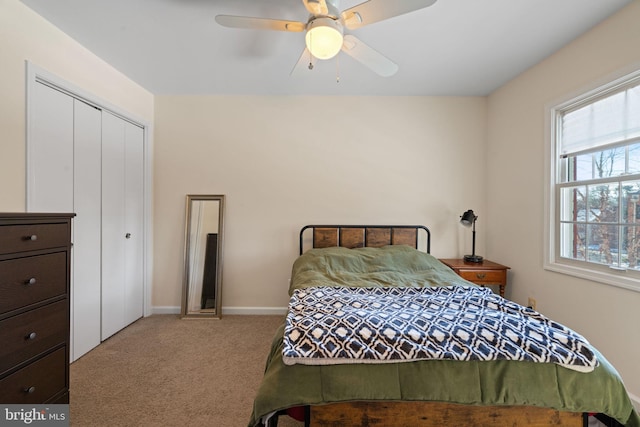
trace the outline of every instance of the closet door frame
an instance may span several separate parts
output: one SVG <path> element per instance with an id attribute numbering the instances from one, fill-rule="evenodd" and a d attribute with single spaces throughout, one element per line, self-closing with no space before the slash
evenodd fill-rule
<path id="1" fill-rule="evenodd" d="M 67 94 L 95 107 L 109 112 L 144 129 L 144 150 L 143 155 L 144 159 L 143 196 L 143 228 L 144 238 L 143 251 L 144 255 L 143 278 L 143 290 L 144 294 L 143 315 L 146 317 L 152 314 L 151 299 L 152 267 L 153 252 L 152 223 L 152 177 L 153 141 L 152 128 L 147 121 L 139 118 L 119 107 L 90 93 L 83 89 L 44 69 L 26 60 L 26 96 L 27 100 L 26 129 L 26 185 L 27 193 L 25 211 L 30 212 L 31 203 L 29 196 L 31 159 L 33 154 L 29 152 L 31 146 L 30 141 L 31 133 L 30 128 L 33 104 L 33 95 L 36 85 L 42 83 Z"/>

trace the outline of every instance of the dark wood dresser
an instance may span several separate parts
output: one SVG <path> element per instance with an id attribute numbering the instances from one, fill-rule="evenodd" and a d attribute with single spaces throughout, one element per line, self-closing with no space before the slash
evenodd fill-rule
<path id="1" fill-rule="evenodd" d="M 70 279 L 71 239 L 71 220 L 74 214 L 0 213 L 0 404 L 15 404 L 69 403 Z"/>

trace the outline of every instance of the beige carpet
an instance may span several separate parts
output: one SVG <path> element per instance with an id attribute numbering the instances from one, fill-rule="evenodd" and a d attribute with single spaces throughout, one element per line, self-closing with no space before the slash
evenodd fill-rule
<path id="1" fill-rule="evenodd" d="M 72 364 L 70 368 L 70 417 L 72 426 L 203 426 L 226 427 L 247 426 L 256 392 L 261 380 L 268 351 L 275 331 L 283 318 L 279 316 L 226 316 L 219 320 L 182 320 L 172 314 L 141 319 L 112 337 Z M 285 417 L 278 424 L 282 427 L 300 426 L 304 424 Z"/>

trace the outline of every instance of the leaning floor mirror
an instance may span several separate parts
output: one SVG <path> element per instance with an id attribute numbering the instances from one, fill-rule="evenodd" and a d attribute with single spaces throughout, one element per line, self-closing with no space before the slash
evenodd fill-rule
<path id="1" fill-rule="evenodd" d="M 224 195 L 186 195 L 186 221 L 183 296 L 181 314 L 182 318 L 221 318 L 222 261 L 223 237 Z"/>

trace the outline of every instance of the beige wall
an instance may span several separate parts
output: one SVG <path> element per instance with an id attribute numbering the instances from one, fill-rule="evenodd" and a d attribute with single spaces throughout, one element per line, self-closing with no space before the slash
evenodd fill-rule
<path id="1" fill-rule="evenodd" d="M 488 99 L 487 230 L 487 253 L 493 258 L 512 267 L 509 295 L 518 303 L 526 303 L 528 295 L 536 298 L 538 310 L 586 335 L 620 371 L 631 393 L 640 397 L 640 343 L 638 332 L 640 321 L 640 293 L 575 278 L 543 269 L 545 137 L 545 107 L 570 95 L 576 95 L 597 82 L 603 82 L 623 70 L 640 69 L 640 2 L 636 1 L 608 20 L 495 92 Z"/>
<path id="2" fill-rule="evenodd" d="M 298 248 L 298 232 L 303 225 L 311 223 L 415 223 L 428 225 L 433 231 L 432 252 L 438 256 L 456 256 L 470 251 L 471 232 L 457 224 L 463 211 L 472 207 L 479 215 L 479 253 L 484 246 L 484 192 L 486 116 L 485 98 L 379 97 L 201 97 L 157 96 L 156 100 L 154 270 L 153 305 L 157 307 L 179 306 L 181 293 L 185 194 L 226 194 L 225 236 L 222 307 L 285 307 L 288 300 L 287 282 Z"/>
<path id="3" fill-rule="evenodd" d="M 26 99 L 25 64 L 27 60 L 104 101 L 108 102 L 139 119 L 153 124 L 153 96 L 44 20 L 17 0 L 0 0 L 0 127 L 2 134 L 0 141 L 0 211 L 21 212 L 25 210 L 25 143 Z"/>

